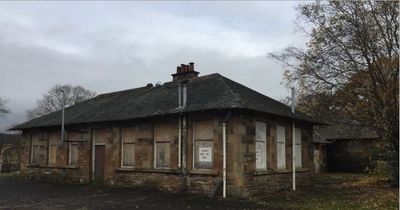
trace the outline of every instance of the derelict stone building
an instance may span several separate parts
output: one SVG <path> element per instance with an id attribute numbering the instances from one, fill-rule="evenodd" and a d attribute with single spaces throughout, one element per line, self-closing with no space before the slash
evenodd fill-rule
<path id="1" fill-rule="evenodd" d="M 21 173 L 30 177 L 60 182 L 82 183 L 99 182 L 107 185 L 126 186 L 145 186 L 167 191 L 208 194 L 225 190 L 227 195 L 246 197 L 258 194 L 292 189 L 292 150 L 294 146 L 296 169 L 296 185 L 301 188 L 310 185 L 313 174 L 312 126 L 319 123 L 301 113 L 292 114 L 290 107 L 218 74 L 200 76 L 194 69 L 194 64 L 177 66 L 177 72 L 173 75 L 173 81 L 154 86 L 150 84 L 144 87 L 109 93 L 101 94 L 94 98 L 65 109 L 65 141 L 61 142 L 60 132 L 61 112 L 56 112 L 29 121 L 14 128 L 23 131 L 23 151 L 21 159 Z M 295 144 L 292 145 L 292 125 L 295 121 Z M 227 175 L 224 180 L 224 167 Z"/>

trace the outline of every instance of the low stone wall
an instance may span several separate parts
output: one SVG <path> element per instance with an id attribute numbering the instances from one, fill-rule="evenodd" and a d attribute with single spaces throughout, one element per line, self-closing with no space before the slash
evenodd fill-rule
<path id="1" fill-rule="evenodd" d="M 269 194 L 276 193 L 284 191 L 290 191 L 292 188 L 292 174 L 291 170 L 286 172 L 268 172 L 264 174 L 257 174 L 247 180 L 246 191 L 249 196 L 267 195 Z M 300 171 L 296 173 L 296 188 L 301 189 L 308 188 L 312 186 L 312 174 L 308 171 Z"/>
<path id="2" fill-rule="evenodd" d="M 21 175 L 25 177 L 37 180 L 41 180 L 49 182 L 62 183 L 76 183 L 74 184 L 83 183 L 88 183 L 89 181 L 88 177 L 79 168 L 75 167 L 66 167 L 62 168 L 58 167 L 46 167 L 28 166 L 25 170 L 21 171 Z"/>
<path id="3" fill-rule="evenodd" d="M 202 194 L 207 195 L 211 189 L 214 189 L 217 184 L 217 175 L 211 174 L 190 174 L 184 175 L 178 172 L 154 172 L 118 170 L 115 175 L 115 185 L 119 186 L 134 187 L 140 187 L 153 188 L 161 191 L 174 192 L 186 192 L 196 194 Z"/>
<path id="4" fill-rule="evenodd" d="M 147 170 L 149 171 L 120 170 L 116 170 L 113 179 L 109 182 L 105 182 L 104 185 L 109 185 L 125 187 L 136 187 L 156 189 L 161 191 L 178 193 L 179 192 L 185 192 L 195 194 L 200 194 L 207 195 L 217 186 L 218 174 L 197 174 L 191 173 L 184 175 L 179 172 L 162 172 Z M 82 184 L 91 182 L 89 178 L 81 168 L 70 166 L 72 167 L 51 167 L 27 166 L 25 170 L 21 171 L 21 175 L 27 178 L 49 182 L 58 183 Z"/>

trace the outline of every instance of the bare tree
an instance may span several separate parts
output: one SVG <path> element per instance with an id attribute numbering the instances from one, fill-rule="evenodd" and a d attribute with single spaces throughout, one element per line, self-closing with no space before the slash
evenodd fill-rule
<path id="1" fill-rule="evenodd" d="M 62 85 L 57 85 L 52 88 L 45 94 L 44 94 L 42 99 L 38 100 L 36 107 L 32 109 L 27 112 L 30 119 L 42 116 L 62 109 L 63 98 L 65 98 L 65 107 L 71 106 L 84 101 L 88 99 L 92 98 L 97 94 L 94 92 L 86 89 L 81 86 Z"/>
<path id="2" fill-rule="evenodd" d="M 298 9 L 300 16 L 300 22 L 305 24 L 303 29 L 311 38 L 305 50 L 290 47 L 281 53 L 271 53 L 270 56 L 286 64 L 290 68 L 284 73 L 287 84 L 295 84 L 303 97 L 309 97 L 325 95 L 331 103 L 325 111 L 335 111 L 348 118 L 362 123 L 376 132 L 384 142 L 385 146 L 381 152 L 391 167 L 392 184 L 398 186 L 399 174 L 398 166 L 399 144 L 399 117 L 398 113 L 399 93 L 399 44 L 398 33 L 399 25 L 398 21 L 399 1 L 331 1 L 322 3 L 318 1 L 302 5 Z M 309 106 L 311 101 L 304 100 Z"/>
<path id="3" fill-rule="evenodd" d="M 6 107 L 7 100 L 4 98 L 0 97 L 0 117 L 3 117 L 11 111 Z"/>

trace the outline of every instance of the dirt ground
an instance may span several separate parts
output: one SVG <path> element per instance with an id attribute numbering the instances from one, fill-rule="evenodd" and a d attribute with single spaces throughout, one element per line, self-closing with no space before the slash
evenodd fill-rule
<path id="1" fill-rule="evenodd" d="M 261 205 L 245 201 L 235 200 L 228 200 L 210 199 L 206 197 L 193 196 L 159 192 L 142 189 L 116 189 L 97 187 L 89 185 L 66 185 L 45 183 L 28 180 L 23 180 L 15 176 L 10 176 L 0 175 L 0 209 L 95 209 L 183 209 L 188 210 L 199 209 L 203 210 L 210 209 L 266 209 Z"/>
<path id="2" fill-rule="evenodd" d="M 306 190 L 299 190 L 295 192 L 287 191 L 281 194 L 277 193 L 263 197 L 255 198 L 252 202 L 233 199 L 211 199 L 204 197 L 168 193 L 134 188 L 124 189 L 106 188 L 90 185 L 72 185 L 52 184 L 22 179 L 15 175 L 0 175 L 0 209 L 116 209 L 183 209 L 187 210 L 198 209 L 204 210 L 211 209 L 230 209 L 234 210 L 245 209 L 266 209 L 270 210 L 277 209 L 303 209 L 307 210 L 314 209 L 328 210 L 355 209 L 383 209 L 399 209 L 399 190 L 389 186 L 387 177 L 374 175 L 356 174 L 321 174 L 316 176 L 313 188 Z"/>

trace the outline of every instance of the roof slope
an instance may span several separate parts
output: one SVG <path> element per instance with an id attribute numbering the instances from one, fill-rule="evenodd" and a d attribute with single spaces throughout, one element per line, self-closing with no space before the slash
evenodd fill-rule
<path id="1" fill-rule="evenodd" d="M 340 122 L 334 122 L 329 126 L 325 126 L 314 129 L 314 142 L 322 142 L 328 140 L 329 141 L 336 140 L 343 140 L 366 139 L 377 139 L 378 135 L 373 131 L 361 125 L 360 123 L 347 121 Z"/>
<path id="2" fill-rule="evenodd" d="M 125 120 L 178 113 L 217 109 L 229 109 L 236 108 L 253 110 L 315 123 L 319 123 L 306 115 L 301 113 L 292 114 L 290 107 L 283 104 L 242 85 L 218 74 L 211 74 L 190 80 L 187 85 L 187 106 L 183 108 L 178 108 L 178 82 L 169 82 L 159 86 L 151 87 L 144 87 L 109 93 L 99 95 L 94 98 L 67 108 L 65 110 L 65 124 L 76 124 Z M 61 119 L 61 113 L 58 111 L 26 122 L 13 128 L 13 130 L 18 130 L 36 127 L 43 127 L 60 125 Z"/>

